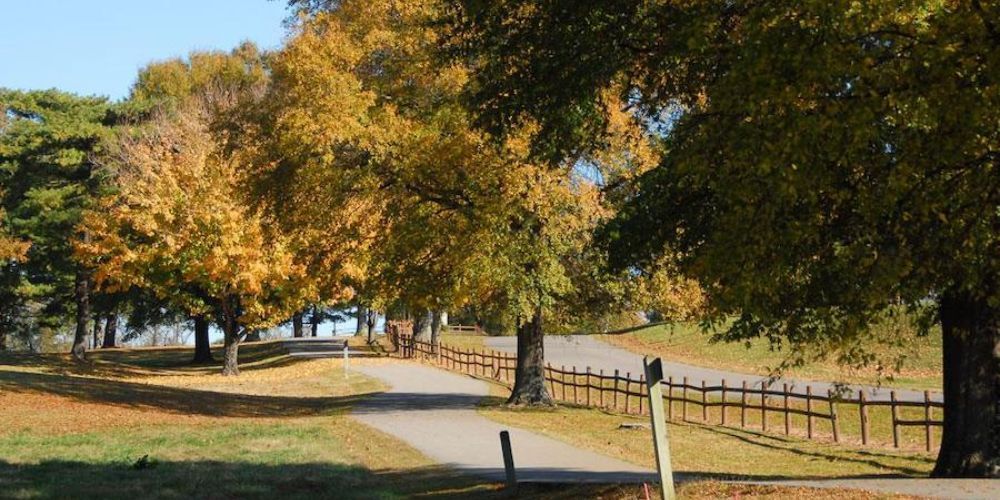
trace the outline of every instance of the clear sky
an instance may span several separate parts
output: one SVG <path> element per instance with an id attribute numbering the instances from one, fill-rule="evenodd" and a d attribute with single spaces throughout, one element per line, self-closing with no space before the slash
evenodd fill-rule
<path id="1" fill-rule="evenodd" d="M 139 68 L 152 61 L 185 55 L 192 50 L 217 49 L 228 50 L 244 40 L 252 40 L 265 49 L 279 47 L 285 32 L 281 22 L 286 16 L 286 0 L 0 0 L 0 87 L 19 89 L 41 89 L 56 88 L 77 93 L 104 95 L 117 100 L 126 96 Z"/>

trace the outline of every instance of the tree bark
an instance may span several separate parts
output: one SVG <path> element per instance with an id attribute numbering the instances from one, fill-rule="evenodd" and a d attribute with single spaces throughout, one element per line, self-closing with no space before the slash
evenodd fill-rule
<path id="1" fill-rule="evenodd" d="M 357 307 L 357 320 L 355 336 L 360 336 L 363 334 L 367 320 L 368 313 L 367 308 L 359 304 Z"/>
<path id="2" fill-rule="evenodd" d="M 209 364 L 215 362 L 211 349 L 209 334 L 209 322 L 207 318 L 203 316 L 197 316 L 193 318 L 194 322 L 195 348 L 193 364 Z"/>
<path id="3" fill-rule="evenodd" d="M 7 332 L 4 328 L 0 328 L 0 352 L 3 352 L 7 350 Z"/>
<path id="4" fill-rule="evenodd" d="M 87 274 L 81 270 L 76 273 L 75 279 L 74 294 L 76 305 L 76 323 L 74 339 L 71 354 L 74 360 L 80 362 L 86 362 L 86 356 L 88 329 L 88 323 L 90 319 L 89 288 L 89 282 Z"/>
<path id="5" fill-rule="evenodd" d="M 293 328 L 293 337 L 298 338 L 303 337 L 303 314 L 300 312 L 296 312 L 293 316 L 292 322 Z"/>
<path id="6" fill-rule="evenodd" d="M 320 321 L 319 312 L 319 308 L 314 305 L 311 310 L 310 324 L 311 330 L 311 337 L 318 337 L 318 328 Z"/>
<path id="7" fill-rule="evenodd" d="M 370 344 L 374 343 L 374 332 L 375 326 L 377 322 L 378 315 L 377 311 L 371 309 L 367 309 L 366 317 L 367 337 L 367 342 Z"/>
<path id="8" fill-rule="evenodd" d="M 117 333 L 118 317 L 116 313 L 113 312 L 107 316 L 102 347 L 103 348 L 115 348 L 117 341 Z"/>
<path id="9" fill-rule="evenodd" d="M 941 446 L 932 477 L 1000 477 L 1000 310 L 990 306 L 986 300 L 963 293 L 944 294 L 938 305 L 943 336 L 944 420 Z"/>
<path id="10" fill-rule="evenodd" d="M 222 314 L 222 323 L 224 335 L 224 358 L 222 375 L 227 376 L 234 376 L 239 375 L 238 356 L 238 351 L 240 339 L 239 334 L 239 325 L 237 319 L 237 301 L 233 297 L 223 301 Z"/>
<path id="11" fill-rule="evenodd" d="M 414 315 L 413 324 L 413 332 L 414 340 L 421 342 L 426 342 L 430 341 L 432 334 L 432 326 L 434 314 L 431 310 L 426 310 Z"/>
<path id="12" fill-rule="evenodd" d="M 518 405 L 552 405 L 553 402 L 545 384 L 544 338 L 542 324 L 542 315 L 540 307 L 535 312 L 530 321 L 519 325 L 517 331 L 517 362 L 515 374 L 515 383 L 507 404 Z"/>
<path id="13" fill-rule="evenodd" d="M 431 333 L 430 342 L 432 345 L 435 353 L 440 343 L 440 335 L 444 322 L 446 322 L 446 313 L 439 310 L 438 311 L 434 311 L 431 323 Z"/>
<path id="14" fill-rule="evenodd" d="M 94 316 L 93 322 L 92 337 L 92 349 L 96 350 L 100 346 L 103 339 L 103 324 L 101 316 L 99 314 Z"/>

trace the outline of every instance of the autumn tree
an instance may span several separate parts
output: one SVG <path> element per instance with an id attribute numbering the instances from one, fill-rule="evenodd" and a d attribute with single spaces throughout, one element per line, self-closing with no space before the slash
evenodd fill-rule
<path id="1" fill-rule="evenodd" d="M 1000 105 L 1000 9 L 988 2 L 728 2 L 517 2 L 467 2 L 456 18 L 466 36 L 457 45 L 480 56 L 478 101 L 483 124 L 498 132 L 528 120 L 541 124 L 535 151 L 558 156 L 589 147 L 606 123 L 594 109 L 598 95 L 612 83 L 624 83 L 623 94 L 658 127 L 666 153 L 661 164 L 639 180 L 621 215 L 605 230 L 618 265 L 642 267 L 666 254 L 676 255 L 681 268 L 707 285 L 709 311 L 720 321 L 735 317 L 722 337 L 736 341 L 760 337 L 847 354 L 885 315 L 900 308 L 932 311 L 943 332 L 945 410 L 943 436 L 934 476 L 996 477 L 1000 472 L 1000 303 L 997 262 L 1000 191 L 997 187 Z"/>
<path id="2" fill-rule="evenodd" d="M 106 198 L 85 218 L 91 240 L 79 242 L 78 252 L 95 264 L 97 282 L 110 291 L 135 287 L 154 291 L 156 295 L 197 318 L 205 316 L 216 319 L 224 335 L 225 352 L 223 375 L 238 375 L 238 344 L 250 329 L 269 326 L 284 318 L 300 298 L 297 280 L 304 274 L 289 250 L 288 238 L 248 201 L 245 185 L 248 170 L 240 153 L 227 149 L 224 138 L 210 131 L 213 108 L 228 96 L 210 94 L 182 103 L 175 112 L 164 112 L 146 124 L 123 136 L 106 160 L 115 173 L 117 193 Z"/>
<path id="3" fill-rule="evenodd" d="M 3 174 L 2 185 L 9 230 L 17 239 L 31 244 L 24 259 L 14 265 L 10 259 L 5 292 L 12 300 L 6 304 L 36 303 L 45 323 L 54 326 L 75 308 L 75 334 L 71 353 L 76 360 L 84 361 L 91 318 L 90 304 L 92 293 L 89 269 L 74 258 L 71 242 L 74 238 L 86 239 L 89 235 L 79 227 L 82 214 L 104 190 L 104 177 L 93 159 L 110 133 L 116 118 L 107 99 L 99 97 L 82 97 L 54 90 L 24 92 L 0 90 L 0 113 L 4 118 L 0 134 L 0 170 Z"/>
<path id="4" fill-rule="evenodd" d="M 544 383 L 543 320 L 576 285 L 569 258 L 584 251 L 596 222 L 604 215 L 601 192 L 578 171 L 573 160 L 552 164 L 534 161 L 528 153 L 534 131 L 530 124 L 501 139 L 475 129 L 462 97 L 471 74 L 465 63 L 442 60 L 438 44 L 446 34 L 437 19 L 447 6 L 437 1 L 391 2 L 341 2 L 295 2 L 304 10 L 286 47 L 272 59 L 273 95 L 265 100 L 274 107 L 267 130 L 272 131 L 280 161 L 270 164 L 271 178 L 294 179 L 295 185 L 322 202 L 307 206 L 308 220 L 356 224 L 369 230 L 356 232 L 359 288 L 383 304 L 401 302 L 416 315 L 428 310 L 456 309 L 468 303 L 490 304 L 517 323 L 519 357 L 511 403 L 551 403 Z M 364 207 L 363 221 L 345 207 Z"/>

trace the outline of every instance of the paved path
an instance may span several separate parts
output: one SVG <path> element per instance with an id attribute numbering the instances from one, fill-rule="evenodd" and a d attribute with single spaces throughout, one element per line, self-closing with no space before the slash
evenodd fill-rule
<path id="1" fill-rule="evenodd" d="M 583 373 L 589 365 L 594 373 L 603 369 L 606 374 L 612 374 L 617 368 L 623 376 L 629 371 L 636 379 L 643 371 L 642 356 L 586 335 L 545 336 L 545 358 L 553 367 L 574 366 Z M 663 360 L 664 376 L 673 376 L 677 382 L 686 375 L 691 383 L 698 384 L 703 380 L 709 385 L 719 385 L 724 378 L 730 386 L 740 386 L 744 380 L 751 386 L 759 386 L 765 381 L 766 377 L 703 367 Z M 801 381 L 783 378 L 773 382 L 772 387 L 780 388 L 782 383 L 788 383 L 790 391 L 805 394 L 807 385 L 812 386 L 813 394 L 824 394 L 829 390 L 836 389 L 834 384 L 825 382 Z M 490 348 L 516 354 L 516 337 L 485 337 L 485 344 Z M 866 396 L 871 400 L 890 400 L 889 389 L 870 386 L 848 385 L 856 393 L 860 389 L 866 391 Z M 924 396 L 922 391 L 896 389 L 899 400 L 922 401 Z M 932 400 L 941 401 L 941 393 L 931 393 Z"/>
<path id="2" fill-rule="evenodd" d="M 362 422 L 403 440 L 427 456 L 458 471 L 477 475 L 493 481 L 502 481 L 505 477 L 499 438 L 499 431 L 509 430 L 518 480 L 530 482 L 656 482 L 655 472 L 622 461 L 580 449 L 568 444 L 528 431 L 504 425 L 485 418 L 476 412 L 476 405 L 488 392 L 488 387 L 484 382 L 430 367 L 407 363 L 357 367 L 356 370 L 391 384 L 390 390 L 367 399 L 356 405 L 352 416 Z"/>
<path id="3" fill-rule="evenodd" d="M 498 434 L 502 430 L 510 430 L 518 480 L 528 482 L 657 482 L 656 475 L 652 471 L 615 459 L 584 450 L 532 432 L 491 421 L 476 412 L 476 406 L 489 389 L 483 381 L 414 363 L 393 363 L 358 367 L 357 371 L 384 381 L 392 388 L 356 405 L 352 416 L 360 421 L 405 441 L 429 457 L 462 473 L 474 474 L 493 481 L 503 481 L 504 475 Z M 850 488 L 927 497 L 962 499 L 1000 499 L 1000 480 L 971 480 L 904 478 L 839 478 L 826 480 L 806 480 L 746 481 L 750 483 L 827 488 Z M 698 479 L 698 474 L 676 473 L 674 479 L 680 482 Z"/>

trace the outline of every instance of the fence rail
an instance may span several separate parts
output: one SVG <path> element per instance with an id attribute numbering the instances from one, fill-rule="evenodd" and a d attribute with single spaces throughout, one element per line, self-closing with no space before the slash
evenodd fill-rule
<path id="1" fill-rule="evenodd" d="M 872 430 L 873 419 L 879 431 L 892 434 L 891 445 L 897 449 L 904 445 L 901 428 L 922 427 L 924 431 L 920 437 L 926 451 L 932 451 L 934 444 L 932 429 L 943 425 L 934 415 L 943 413 L 943 404 L 932 399 L 928 391 L 924 392 L 922 401 L 900 401 L 895 391 L 890 391 L 890 400 L 869 400 L 863 390 L 855 394 L 815 393 L 810 385 L 803 393 L 790 390 L 787 383 L 779 388 L 749 386 L 745 381 L 738 385 L 729 385 L 725 379 L 716 385 L 670 377 L 661 382 L 668 420 L 735 426 L 732 413 L 738 413 L 739 428 L 757 428 L 765 432 L 782 432 L 787 435 L 799 434 L 809 439 L 831 439 L 838 443 L 848 440 L 842 427 L 849 424 L 851 433 L 863 446 L 889 444 L 874 438 Z M 551 396 L 559 401 L 630 414 L 648 414 L 645 378 L 616 370 L 612 373 L 572 367 L 546 365 L 544 374 Z M 391 331 L 389 336 L 397 354 L 404 358 L 419 358 L 451 370 L 489 379 L 511 386 L 516 372 L 516 356 L 501 351 L 466 349 L 415 341 L 412 336 Z M 858 419 L 846 419 L 844 413 L 856 415 Z M 825 433 L 817 425 L 817 420 L 824 422 Z M 796 420 L 806 428 L 795 426 Z"/>

